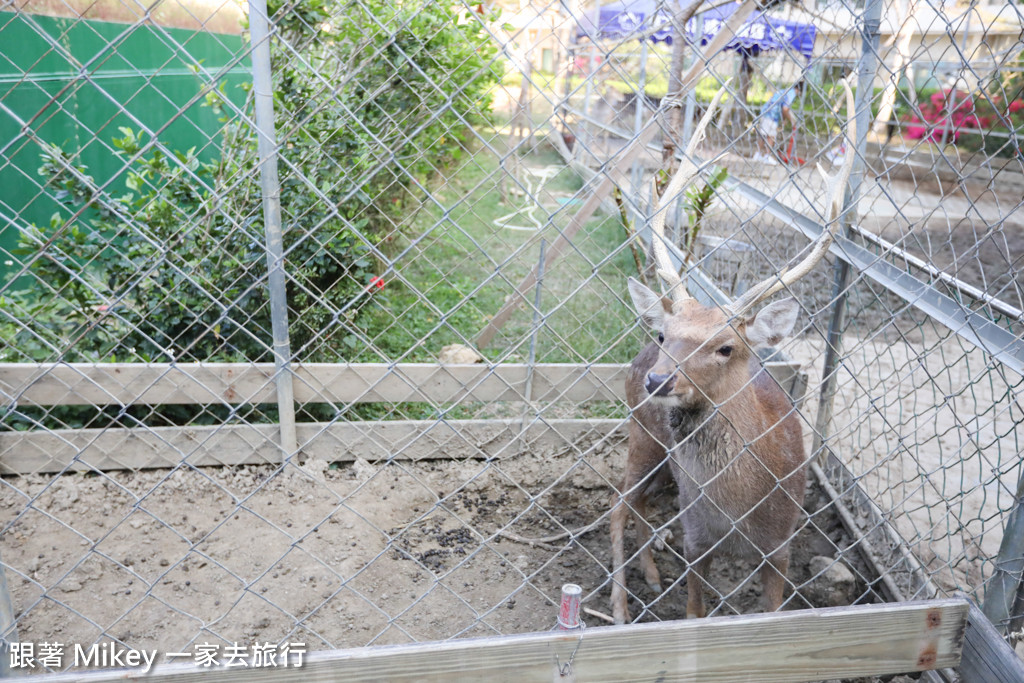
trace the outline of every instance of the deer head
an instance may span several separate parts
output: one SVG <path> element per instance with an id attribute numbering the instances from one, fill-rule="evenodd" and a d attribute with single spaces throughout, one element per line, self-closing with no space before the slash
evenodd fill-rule
<path id="1" fill-rule="evenodd" d="M 791 298 L 769 304 L 755 315 L 747 315 L 754 306 L 803 277 L 824 257 L 838 229 L 844 191 L 851 172 L 854 158 L 851 145 L 839 170 L 831 177 L 819 165 L 818 170 L 825 179 L 828 190 L 826 228 L 799 263 L 752 287 L 732 305 L 724 308 L 703 306 L 687 293 L 684 280 L 673 267 L 664 244 L 664 199 L 676 197 L 700 172 L 692 160 L 693 154 L 724 91 L 724 87 L 716 96 L 697 128 L 677 172 L 657 205 L 651 222 L 653 249 L 657 270 L 668 290 L 668 296 L 660 296 L 635 279 L 629 277 L 628 286 L 635 307 L 647 325 L 659 333 L 659 357 L 646 378 L 646 388 L 649 394 L 683 407 L 694 408 L 707 403 L 718 405 L 740 392 L 750 379 L 750 364 L 757 348 L 776 345 L 793 330 L 798 312 L 797 302 Z M 851 139 L 856 137 L 853 94 L 847 82 L 842 80 L 847 106 L 847 134 Z"/>
<path id="2" fill-rule="evenodd" d="M 708 401 L 718 405 L 739 392 L 749 379 L 748 366 L 756 349 L 775 345 L 791 332 L 797 319 L 798 305 L 792 298 L 772 303 L 755 315 L 730 324 L 730 316 L 723 309 L 705 307 L 692 298 L 674 304 L 632 278 L 629 282 L 630 294 L 637 309 L 645 312 L 643 318 L 651 328 L 658 331 L 659 357 L 646 379 L 646 388 L 649 394 L 685 408 L 695 408 Z"/>

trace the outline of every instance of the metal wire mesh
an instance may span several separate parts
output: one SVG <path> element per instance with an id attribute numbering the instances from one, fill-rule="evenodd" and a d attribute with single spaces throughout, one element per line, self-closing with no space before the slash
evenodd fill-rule
<path id="1" fill-rule="evenodd" d="M 178 2 L 154 12 L 26 3 L 0 7 L 0 203 L 4 265 L 0 320 L 4 413 L 0 444 L 0 534 L 10 616 L 1 626 L 7 643 L 35 643 L 34 661 L 6 659 L 34 673 L 78 666 L 74 645 L 154 649 L 165 659 L 286 653 L 544 630 L 554 626 L 560 585 L 577 582 L 590 609 L 607 613 L 615 566 L 607 532 L 614 504 L 627 501 L 642 539 L 652 534 L 661 585 L 645 584 L 643 546 L 627 535 L 625 587 L 633 620 L 683 618 L 693 558 L 668 469 L 648 480 L 645 504 L 623 489 L 631 411 L 624 390 L 630 360 L 658 334 L 639 321 L 625 284 L 630 275 L 660 287 L 647 266 L 654 183 L 664 189 L 665 143 L 682 150 L 713 95 L 725 82 L 728 96 L 696 154 L 702 177 L 665 211 L 673 254 L 688 261 L 691 290 L 715 310 L 799 259 L 830 217 L 817 165 L 833 170 L 853 154 L 855 167 L 833 252 L 789 289 L 801 312 L 793 335 L 762 356 L 797 406 L 769 419 L 753 442 L 790 418 L 802 429 L 809 479 L 794 529 L 787 530 L 784 609 L 905 599 L 964 589 L 1005 632 L 1019 631 L 1020 550 L 1013 545 L 1024 478 L 1019 455 L 1022 302 L 1019 261 L 1024 179 L 1021 14 L 1015 4 L 914 1 L 771 6 L 722 51 L 703 55 L 695 35 L 724 29 L 711 9 L 679 32 L 673 3 L 621 3 L 615 25 L 602 24 L 596 7 L 538 3 L 357 2 L 251 4 L 247 9 Z M 758 611 L 769 553 L 728 560 L 719 541 L 706 589 L 710 614 Z M 684 66 L 704 69 L 683 98 L 669 91 L 673 51 L 680 42 Z M 848 75 L 856 88 L 856 132 L 845 124 L 838 79 Z M 773 134 L 763 124 L 795 82 L 804 82 Z M 793 41 L 793 26 L 815 26 L 808 56 Z M 659 31 L 676 35 L 672 45 L 646 39 Z"/>

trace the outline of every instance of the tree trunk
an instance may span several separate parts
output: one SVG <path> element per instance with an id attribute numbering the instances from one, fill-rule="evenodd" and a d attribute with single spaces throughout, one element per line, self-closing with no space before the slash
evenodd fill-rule
<path id="1" fill-rule="evenodd" d="M 675 153 L 679 143 L 677 136 L 681 126 L 682 100 L 688 91 L 695 86 L 698 76 L 704 72 L 711 58 L 727 45 L 759 3 L 755 0 L 745 0 L 728 19 L 707 46 L 700 57 L 696 59 L 687 72 L 681 75 L 686 50 L 685 31 L 686 24 L 695 14 L 704 0 L 696 0 L 680 11 L 674 19 L 673 53 L 669 78 L 668 100 L 675 106 L 669 107 L 668 124 L 662 126 L 664 138 L 662 156 L 663 168 L 669 176 L 675 165 Z"/>
<path id="2" fill-rule="evenodd" d="M 748 52 L 743 52 L 741 57 L 740 78 L 738 90 L 736 99 L 742 103 L 744 113 L 749 112 L 749 91 L 752 84 L 753 72 L 753 68 Z"/>
<path id="3" fill-rule="evenodd" d="M 878 113 L 874 122 L 873 129 L 876 134 L 885 134 L 894 114 L 894 107 L 900 81 L 909 68 L 910 62 L 910 47 L 914 25 L 913 21 L 919 0 L 906 0 L 905 9 L 901 26 L 895 40 L 895 55 L 890 78 L 887 82 L 880 100 Z"/>

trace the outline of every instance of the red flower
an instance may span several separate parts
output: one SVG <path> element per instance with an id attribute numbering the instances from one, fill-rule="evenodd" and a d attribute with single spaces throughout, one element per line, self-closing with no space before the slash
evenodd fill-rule
<path id="1" fill-rule="evenodd" d="M 922 126 L 911 126 L 906 129 L 906 134 L 905 134 L 908 139 L 919 139 L 924 137 L 926 130 L 926 128 Z"/>
<path id="2" fill-rule="evenodd" d="M 1017 99 L 1010 103 L 1008 109 L 1009 113 L 1014 114 L 1024 109 L 1024 100 Z"/>

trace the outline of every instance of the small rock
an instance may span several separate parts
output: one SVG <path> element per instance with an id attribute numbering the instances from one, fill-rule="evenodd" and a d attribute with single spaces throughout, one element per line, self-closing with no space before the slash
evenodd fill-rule
<path id="1" fill-rule="evenodd" d="M 104 570 L 103 565 L 97 561 L 88 561 L 82 565 L 79 569 L 85 580 L 92 581 L 98 580 L 103 577 Z"/>
<path id="2" fill-rule="evenodd" d="M 669 528 L 664 528 L 654 534 L 654 546 L 657 551 L 663 551 L 669 547 L 674 537 L 673 532 Z"/>
<path id="3" fill-rule="evenodd" d="M 78 591 L 82 589 L 82 584 L 75 580 L 69 580 L 60 584 L 61 590 L 66 593 L 70 592 L 74 592 Z"/>
<path id="4" fill-rule="evenodd" d="M 329 469 L 330 465 L 326 460 L 311 458 L 302 465 L 302 469 L 310 475 L 316 480 L 321 482 L 325 481 L 325 477 L 326 473 Z"/>
<path id="5" fill-rule="evenodd" d="M 377 474 L 378 468 L 372 465 L 367 461 L 357 456 L 353 462 L 351 468 L 357 481 L 368 481 Z"/>
<path id="6" fill-rule="evenodd" d="M 811 559 L 809 566 L 812 578 L 810 583 L 804 590 L 805 594 L 816 606 L 841 606 L 850 604 L 857 598 L 857 581 L 856 577 L 846 564 L 834 558 L 825 556 L 817 556 Z"/>
<path id="7" fill-rule="evenodd" d="M 54 501 L 58 510 L 64 510 L 68 509 L 79 500 L 79 493 L 77 487 L 70 481 L 62 481 L 54 490 Z"/>
<path id="8" fill-rule="evenodd" d="M 460 344 L 451 344 L 442 348 L 438 356 L 439 363 L 444 364 L 472 364 L 482 362 L 483 358 L 473 349 L 467 346 Z"/>

